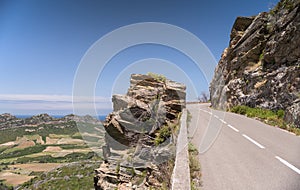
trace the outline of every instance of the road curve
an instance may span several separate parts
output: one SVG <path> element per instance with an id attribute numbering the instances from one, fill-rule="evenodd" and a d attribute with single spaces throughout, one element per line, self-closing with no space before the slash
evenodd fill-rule
<path id="1" fill-rule="evenodd" d="M 199 156 L 202 171 L 203 190 L 259 190 L 300 190 L 300 137 L 275 127 L 269 126 L 256 120 L 232 113 L 226 113 L 208 108 L 209 104 L 188 104 L 187 108 L 192 115 L 192 119 L 189 125 L 189 136 L 191 140 L 202 152 Z M 207 132 L 209 137 L 204 137 Z M 211 139 L 215 139 L 211 145 Z"/>

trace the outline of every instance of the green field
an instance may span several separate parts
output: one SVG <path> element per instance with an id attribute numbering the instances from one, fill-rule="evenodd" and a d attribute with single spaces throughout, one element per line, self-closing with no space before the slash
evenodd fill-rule
<path id="1" fill-rule="evenodd" d="M 101 160 L 101 147 L 104 142 L 103 137 L 104 131 L 97 126 L 92 124 L 81 124 L 80 132 L 75 122 L 70 122 L 55 124 L 44 124 L 37 126 L 31 126 L 15 128 L 11 128 L 0 130 L 0 189 L 10 189 L 13 187 L 21 187 L 18 189 L 34 189 L 32 185 L 40 184 L 37 189 L 63 189 L 67 189 L 68 186 L 71 189 L 89 189 L 93 188 L 93 181 L 94 169 L 98 167 Z M 24 169 L 28 165 L 39 167 L 43 163 L 58 163 L 51 165 L 44 171 L 34 171 L 30 169 Z M 99 150 L 96 154 L 91 148 Z M 56 164 L 61 166 L 55 169 Z"/>

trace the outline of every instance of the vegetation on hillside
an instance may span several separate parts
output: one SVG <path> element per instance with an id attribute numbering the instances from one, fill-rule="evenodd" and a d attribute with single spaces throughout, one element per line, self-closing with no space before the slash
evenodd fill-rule
<path id="1" fill-rule="evenodd" d="M 43 189 L 56 190 L 60 189 L 85 190 L 89 190 L 94 188 L 93 183 L 93 177 L 95 168 L 99 167 L 100 163 L 99 161 L 82 161 L 80 162 L 70 163 L 46 173 L 40 175 L 23 184 L 23 185 L 18 188 L 21 190 L 38 190 Z"/>
<path id="2" fill-rule="evenodd" d="M 198 151 L 196 147 L 191 143 L 188 144 L 189 160 L 190 173 L 191 183 L 191 190 L 199 190 L 201 186 L 201 180 L 200 182 L 201 174 L 201 169 L 198 157 L 199 152 Z"/>
<path id="3" fill-rule="evenodd" d="M 2 128 L 0 131 L 0 154 L 0 173 L 2 176 L 0 180 L 0 189 L 14 189 L 11 185 L 15 186 L 20 184 L 20 181 L 28 180 L 32 177 L 36 176 L 44 176 L 49 174 L 38 171 L 40 172 L 29 169 L 24 169 L 16 167 L 15 164 L 20 164 L 26 167 L 27 164 L 34 165 L 37 167 L 42 163 L 54 163 L 63 164 L 86 161 L 86 160 L 99 162 L 103 159 L 96 153 L 91 150 L 89 146 L 94 146 L 98 147 L 104 139 L 103 133 L 101 129 L 96 131 L 94 128 L 98 126 L 93 124 L 79 123 L 79 125 L 84 127 L 83 137 L 78 129 L 77 123 L 73 121 L 65 121 L 67 122 L 41 124 L 37 126 L 29 126 L 25 125 L 20 127 Z M 79 189 L 77 185 L 79 184 L 85 187 L 93 185 L 93 179 L 92 175 L 88 175 L 88 180 L 79 176 L 80 180 L 71 176 L 70 179 L 52 178 L 49 182 L 48 179 L 42 179 L 43 183 L 52 185 L 50 189 L 59 189 L 64 186 L 68 186 L 72 189 Z M 41 178 L 39 177 L 32 179 L 26 184 L 35 183 Z M 91 167 L 89 172 L 94 173 L 94 169 L 99 165 Z M 10 175 L 17 176 L 15 181 Z M 71 186 L 69 181 L 78 181 L 70 183 L 76 186 Z M 68 164 L 63 170 L 67 170 Z M 26 189 L 32 189 L 32 186 Z M 46 188 L 37 188 L 41 190 Z"/>
<path id="4" fill-rule="evenodd" d="M 283 117 L 284 119 L 284 110 L 273 111 L 271 110 L 259 108 L 252 108 L 244 105 L 241 105 L 231 108 L 229 111 L 243 115 L 248 116 L 246 117 L 256 118 L 266 123 L 267 124 L 274 126 L 277 126 L 283 129 L 285 129 L 296 134 L 296 135 L 300 135 L 300 129 L 288 124 L 284 122 Z"/>
<path id="5" fill-rule="evenodd" d="M 21 137 L 27 135 L 38 135 L 42 136 L 42 137 L 45 142 L 46 137 L 50 134 L 54 134 L 65 135 L 63 134 L 70 135 L 74 135 L 79 132 L 75 122 L 73 121 L 69 121 L 71 122 L 56 124 L 42 124 L 37 127 L 32 126 L 15 128 L 11 128 L 0 130 L 0 144 L 11 141 L 15 141 L 17 137 Z"/>
<path id="6" fill-rule="evenodd" d="M 0 190 L 13 190 L 14 189 L 13 186 L 6 185 L 4 182 L 4 180 L 0 180 Z"/>

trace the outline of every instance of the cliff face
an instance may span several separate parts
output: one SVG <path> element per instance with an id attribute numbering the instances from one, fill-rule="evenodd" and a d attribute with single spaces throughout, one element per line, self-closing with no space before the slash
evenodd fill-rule
<path id="1" fill-rule="evenodd" d="M 148 75 L 132 74 L 130 81 L 130 86 L 126 95 L 113 95 L 112 99 L 113 105 L 113 112 L 107 116 L 104 125 L 106 131 L 105 138 L 106 144 L 103 148 L 103 155 L 105 162 L 96 170 L 95 183 L 95 189 L 148 189 L 154 188 L 159 190 L 164 185 L 168 186 L 171 173 L 167 162 L 174 157 L 175 149 L 174 139 L 176 134 L 178 118 L 182 110 L 185 106 L 186 87 L 182 84 L 166 79 L 165 77 L 153 74 Z"/>
<path id="2" fill-rule="evenodd" d="M 293 123 L 296 127 L 300 127 L 300 32 L 300 0 L 281 0 L 275 8 L 268 13 L 264 12 L 254 17 L 238 17 L 235 22 L 231 31 L 229 47 L 225 49 L 215 71 L 214 77 L 210 85 L 210 94 L 212 106 L 219 109 L 229 109 L 236 105 L 246 105 L 252 107 L 258 107 L 275 110 L 281 109 L 285 109 L 285 120 L 289 123 Z"/>

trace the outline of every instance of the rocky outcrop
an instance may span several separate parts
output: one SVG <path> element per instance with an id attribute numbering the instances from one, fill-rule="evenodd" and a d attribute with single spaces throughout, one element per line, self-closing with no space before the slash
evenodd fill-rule
<path id="1" fill-rule="evenodd" d="M 153 141 L 150 140 L 155 137 L 155 133 L 163 126 L 177 119 L 178 115 L 185 106 L 185 86 L 181 84 L 166 79 L 162 80 L 157 79 L 148 75 L 142 75 L 134 74 L 131 76 L 130 85 L 127 95 L 113 95 L 112 99 L 114 112 L 108 115 L 104 123 L 105 131 L 106 129 L 109 142 L 111 138 L 114 140 L 125 146 L 133 146 L 137 145 L 138 141 L 145 141 L 142 143 L 149 145 L 153 145 Z M 109 146 L 114 146 L 111 142 Z"/>
<path id="2" fill-rule="evenodd" d="M 112 99 L 113 105 L 113 112 L 108 115 L 104 123 L 106 144 L 103 148 L 103 155 L 105 162 L 96 170 L 95 183 L 95 189 L 142 189 L 159 188 L 170 179 L 171 172 L 166 172 L 169 166 L 166 162 L 175 157 L 175 141 L 174 139 L 178 129 L 176 125 L 178 121 L 179 115 L 185 106 L 186 87 L 182 84 L 169 80 L 162 76 L 153 74 L 146 75 L 132 74 L 130 81 L 130 86 L 126 95 L 113 95 Z"/>
<path id="3" fill-rule="evenodd" d="M 11 128 L 19 127 L 37 125 L 35 126 L 42 124 L 54 121 L 57 121 L 57 119 L 53 118 L 47 114 L 41 114 L 27 118 L 24 119 L 18 118 L 10 114 L 6 113 L 0 115 L 0 129 Z"/>
<path id="4" fill-rule="evenodd" d="M 210 85 L 210 95 L 213 108 L 228 109 L 236 105 L 246 105 L 252 107 L 258 107 L 275 110 L 286 109 L 285 120 L 300 128 L 299 118 L 300 108 L 300 15 L 300 0 L 281 0 L 275 8 L 268 13 L 264 12 L 254 17 L 238 17 L 235 22 L 231 31 L 229 47 L 225 49 L 215 71 L 213 79 Z"/>

